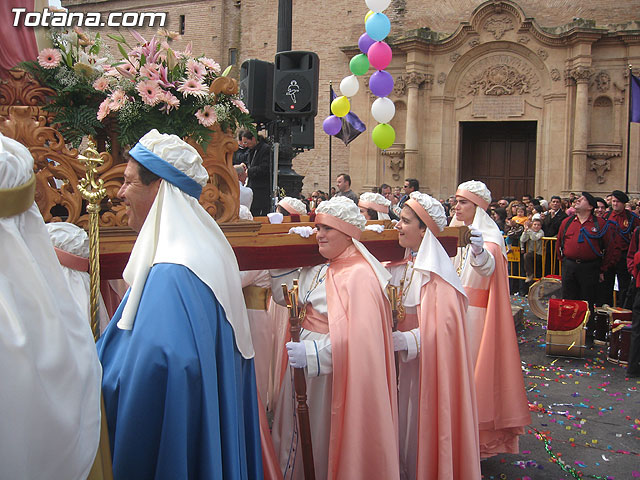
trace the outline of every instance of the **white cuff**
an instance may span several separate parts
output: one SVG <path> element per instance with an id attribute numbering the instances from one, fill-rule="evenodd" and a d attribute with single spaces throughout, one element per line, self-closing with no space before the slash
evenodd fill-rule
<path id="1" fill-rule="evenodd" d="M 489 257 L 489 255 L 487 251 L 483 248 L 482 252 L 476 256 L 472 253 L 470 261 L 471 265 L 475 267 L 482 266 L 488 261 Z"/>
<path id="2" fill-rule="evenodd" d="M 312 377 L 320 376 L 320 359 L 317 344 L 314 340 L 303 340 L 302 342 L 305 346 L 307 362 L 307 376 Z"/>
<path id="3" fill-rule="evenodd" d="M 401 332 L 405 337 L 407 344 L 407 350 L 399 352 L 400 353 L 400 357 L 403 362 L 407 362 L 412 360 L 418 356 L 420 349 L 419 342 L 420 344 L 420 333 L 418 328 L 412 330 L 405 332 Z"/>

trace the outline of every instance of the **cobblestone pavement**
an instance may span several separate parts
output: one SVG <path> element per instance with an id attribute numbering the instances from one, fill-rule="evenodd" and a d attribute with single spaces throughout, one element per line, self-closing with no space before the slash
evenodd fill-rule
<path id="1" fill-rule="evenodd" d="M 587 350 L 583 359 L 558 358 L 545 356 L 545 321 L 541 321 L 530 311 L 526 298 L 514 296 L 511 303 L 524 307 L 524 323 L 518 329 L 522 366 L 532 419 L 532 423 L 520 439 L 520 453 L 499 455 L 482 462 L 483 478 L 493 480 L 554 480 L 580 478 L 613 479 L 617 480 L 640 478 L 640 379 L 626 377 L 625 369 L 608 361 L 606 347 L 595 346 Z"/>

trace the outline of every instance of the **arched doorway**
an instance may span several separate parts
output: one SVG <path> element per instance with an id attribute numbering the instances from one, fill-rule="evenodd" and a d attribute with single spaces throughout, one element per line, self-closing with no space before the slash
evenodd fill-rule
<path id="1" fill-rule="evenodd" d="M 537 122 L 533 121 L 503 122 L 460 122 L 461 152 L 459 181 L 476 180 L 483 181 L 491 191 L 493 199 L 496 200 L 504 196 L 513 196 L 519 199 L 525 194 L 534 195 L 536 155 L 536 134 Z"/>

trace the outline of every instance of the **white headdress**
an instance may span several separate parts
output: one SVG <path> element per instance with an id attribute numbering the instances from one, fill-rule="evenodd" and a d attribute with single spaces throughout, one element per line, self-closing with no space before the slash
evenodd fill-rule
<path id="1" fill-rule="evenodd" d="M 316 218 L 315 220 L 317 224 L 325 224 L 350 236 L 355 246 L 372 267 L 384 291 L 391 277 L 390 273 L 379 262 L 366 248 L 359 240 L 360 236 L 366 225 L 366 220 L 355 203 L 347 197 L 339 196 L 334 196 L 330 200 L 321 202 L 316 211 Z"/>
<path id="2" fill-rule="evenodd" d="M 300 200 L 292 197 L 283 197 L 278 203 L 278 205 L 285 209 L 289 214 L 293 214 L 306 215 L 307 213 L 306 205 Z"/>
<path id="3" fill-rule="evenodd" d="M 241 291 L 241 282 L 236 257 L 226 238 L 215 221 L 198 202 L 200 191 L 208 176 L 195 149 L 175 135 L 161 134 L 155 129 L 147 133 L 129 153 L 137 161 L 162 178 L 161 184 L 154 202 L 141 229 L 122 277 L 132 286 L 118 326 L 127 330 L 132 328 L 149 270 L 156 263 L 172 263 L 186 266 L 211 289 L 224 309 L 227 319 L 233 328 L 237 346 L 244 358 L 251 358 L 254 354 L 246 310 L 242 296 L 237 293 Z M 208 245 L 211 249 L 205 253 L 200 249 L 200 245 Z"/>
<path id="4" fill-rule="evenodd" d="M 72 297 L 55 254 L 41 215 L 34 201 L 33 159 L 29 151 L 21 144 L 0 134 L 0 242 L 3 252 L 0 256 L 0 316 L 3 326 L 0 331 L 0 377 L 3 383 L 0 398 L 3 426 L 0 430 L 0 462 L 3 478 L 40 478 L 45 471 L 48 478 L 86 478 L 93 463 L 99 442 L 101 369 L 86 313 L 81 312 Z"/>
<path id="5" fill-rule="evenodd" d="M 366 192 L 360 195 L 358 205 L 362 207 L 375 210 L 377 213 L 377 220 L 390 220 L 388 213 L 391 202 L 382 195 L 377 193 L 370 192 Z"/>
<path id="6" fill-rule="evenodd" d="M 247 206 L 243 205 L 240 205 L 239 210 L 239 218 L 243 220 L 253 220 L 253 215 L 252 215 L 250 210 Z"/>

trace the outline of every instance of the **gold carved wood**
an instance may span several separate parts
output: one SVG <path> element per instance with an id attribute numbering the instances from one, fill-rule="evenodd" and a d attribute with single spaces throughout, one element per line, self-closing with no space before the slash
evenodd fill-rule
<path id="1" fill-rule="evenodd" d="M 31 112 L 34 116 L 38 116 L 47 114 L 40 108 L 47 103 L 47 98 L 56 94 L 54 90 L 44 87 L 23 70 L 12 70 L 8 72 L 9 76 L 5 79 L 0 81 L 0 115 L 7 115 L 9 107 L 16 106 L 29 106 Z"/>

